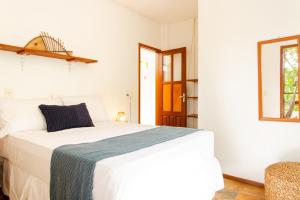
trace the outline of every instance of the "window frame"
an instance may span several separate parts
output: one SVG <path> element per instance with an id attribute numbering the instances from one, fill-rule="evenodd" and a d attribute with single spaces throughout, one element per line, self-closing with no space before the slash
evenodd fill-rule
<path id="1" fill-rule="evenodd" d="M 285 118 L 285 106 L 284 95 L 288 93 L 285 93 L 285 82 L 284 65 L 284 56 L 283 56 L 285 49 L 296 47 L 298 47 L 298 44 L 292 44 L 290 45 L 285 45 L 280 47 L 280 118 L 286 119 L 290 119 L 289 118 Z M 299 89 L 300 89 L 298 86 L 298 93 L 297 91 L 298 97 L 298 103 L 300 99 Z M 298 60 L 298 83 L 299 81 L 299 62 Z M 300 109 L 298 109 L 299 111 L 298 118 L 300 118 Z M 299 52 L 299 47 L 298 50 Z M 299 103 L 298 106 L 299 108 Z M 300 59 L 299 57 L 298 59 Z M 298 54 L 299 56 L 299 53 Z"/>

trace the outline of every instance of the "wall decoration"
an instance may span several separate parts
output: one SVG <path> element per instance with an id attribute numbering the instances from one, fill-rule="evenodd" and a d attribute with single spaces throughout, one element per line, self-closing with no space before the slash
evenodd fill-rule
<path id="1" fill-rule="evenodd" d="M 64 54 L 67 55 L 72 56 L 73 52 L 71 51 L 67 51 L 62 40 L 58 38 L 56 39 L 48 34 L 47 32 L 41 32 L 40 36 L 34 38 L 26 44 L 24 48 L 39 50 L 44 51 L 48 51 L 54 53 Z"/>
<path id="2" fill-rule="evenodd" d="M 66 49 L 63 42 L 58 38 L 56 39 L 45 32 L 42 32 L 40 35 L 34 38 L 28 42 L 25 46 L 26 47 L 21 47 L 3 44 L 0 44 L 0 50 L 14 52 L 21 55 L 31 55 L 40 56 L 65 60 L 69 62 L 77 62 L 90 63 L 94 63 L 98 62 L 97 60 L 73 56 L 73 52 L 71 51 L 66 50 Z"/>

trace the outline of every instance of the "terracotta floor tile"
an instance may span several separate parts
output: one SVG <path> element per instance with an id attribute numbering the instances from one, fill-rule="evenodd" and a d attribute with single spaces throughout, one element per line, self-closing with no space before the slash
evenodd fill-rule
<path id="1" fill-rule="evenodd" d="M 246 186 L 241 187 L 239 191 L 242 193 L 252 194 L 256 194 L 255 195 L 264 197 L 264 188 L 257 187 L 249 185 L 244 185 Z"/>
<path id="2" fill-rule="evenodd" d="M 235 200 L 235 197 L 236 199 L 238 193 L 234 191 L 226 189 L 225 189 L 221 191 L 216 193 L 214 200 Z"/>
<path id="3" fill-rule="evenodd" d="M 240 195 L 239 193 L 235 200 L 264 200 L 264 198 L 262 197 L 253 195 L 240 193 Z"/>
<path id="4" fill-rule="evenodd" d="M 240 182 L 227 179 L 224 179 L 225 187 L 223 190 L 217 192 L 213 200 L 264 200 L 264 189 L 259 187 L 257 187 L 243 183 Z"/>
<path id="5" fill-rule="evenodd" d="M 228 189 L 233 190 L 237 192 L 244 187 L 244 184 L 240 182 L 235 181 L 227 179 L 224 179 L 225 188 Z"/>

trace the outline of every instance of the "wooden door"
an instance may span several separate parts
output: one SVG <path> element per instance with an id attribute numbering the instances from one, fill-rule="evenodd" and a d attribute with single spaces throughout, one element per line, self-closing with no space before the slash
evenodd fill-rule
<path id="1" fill-rule="evenodd" d="M 160 61 L 158 69 L 157 84 L 157 117 L 156 117 L 158 126 L 159 125 L 185 127 L 187 126 L 186 117 L 187 112 L 186 95 L 186 48 L 175 49 L 166 51 L 162 51 L 160 55 Z"/>

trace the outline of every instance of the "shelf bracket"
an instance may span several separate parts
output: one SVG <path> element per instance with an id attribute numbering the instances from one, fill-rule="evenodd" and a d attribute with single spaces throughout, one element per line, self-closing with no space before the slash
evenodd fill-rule
<path id="1" fill-rule="evenodd" d="M 17 54 L 24 55 L 25 51 L 26 50 L 22 49 L 16 52 Z"/>
<path id="2" fill-rule="evenodd" d="M 68 62 L 71 62 L 75 60 L 75 58 L 70 58 L 66 59 Z"/>

